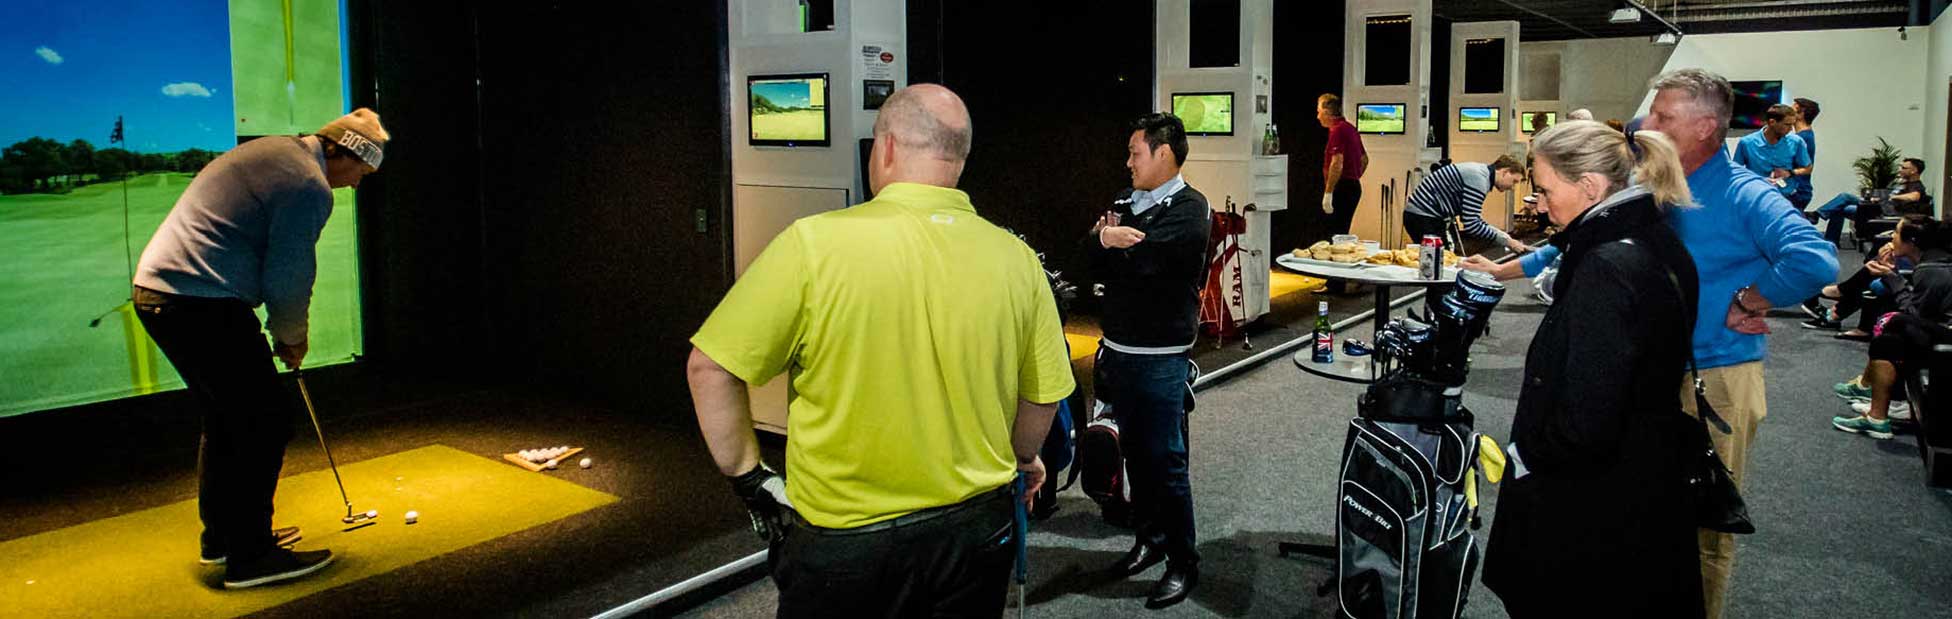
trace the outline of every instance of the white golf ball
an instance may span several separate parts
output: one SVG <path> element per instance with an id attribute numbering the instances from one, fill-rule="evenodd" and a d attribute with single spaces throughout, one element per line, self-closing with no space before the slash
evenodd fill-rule
<path id="1" fill-rule="evenodd" d="M 404 516 L 406 524 L 413 524 L 417 522 L 418 516 L 418 511 L 407 511 Z"/>
<path id="2" fill-rule="evenodd" d="M 582 468 L 587 469 L 592 466 L 592 459 L 588 457 L 584 457 L 579 462 L 579 466 Z"/>

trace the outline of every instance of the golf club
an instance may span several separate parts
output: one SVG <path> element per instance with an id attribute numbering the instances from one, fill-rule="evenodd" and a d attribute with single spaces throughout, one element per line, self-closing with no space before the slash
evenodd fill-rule
<path id="1" fill-rule="evenodd" d="M 378 518 L 378 510 L 370 510 L 366 512 L 355 514 L 328 446 L 323 435 L 303 373 L 297 375 L 297 382 L 305 406 L 320 443 L 321 447 L 327 458 L 346 508 L 346 516 L 341 519 L 344 524 L 356 526 Z"/>
<path id="2" fill-rule="evenodd" d="M 1027 583 L 1028 562 L 1027 557 L 1027 536 L 1028 530 L 1027 507 L 1024 502 L 1027 489 L 1023 474 L 1019 473 L 1013 483 L 1014 532 L 1016 557 L 1014 576 L 1016 582 L 1018 595 L 1018 618 L 1022 619 L 1025 612 L 1025 590 Z"/>

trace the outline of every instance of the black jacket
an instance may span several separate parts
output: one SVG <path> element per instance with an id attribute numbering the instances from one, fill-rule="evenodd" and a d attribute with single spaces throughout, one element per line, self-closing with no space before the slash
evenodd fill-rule
<path id="1" fill-rule="evenodd" d="M 1207 248 L 1212 216 L 1207 199 L 1189 184 L 1137 217 L 1131 213 L 1130 187 L 1119 193 L 1112 210 L 1121 216 L 1120 225 L 1134 227 L 1146 234 L 1144 240 L 1131 248 L 1106 249 L 1095 234 L 1084 240 L 1086 252 L 1091 258 L 1093 274 L 1103 286 L 1102 328 L 1105 338 L 1122 345 L 1137 347 L 1165 347 L 1189 345 L 1196 340 L 1199 316 L 1199 294 L 1206 280 Z"/>
<path id="2" fill-rule="evenodd" d="M 1900 311 L 1937 324 L 1945 324 L 1952 319 L 1952 254 L 1943 249 L 1929 249 L 1922 252 L 1909 281 L 1895 272 L 1882 277 L 1887 289 L 1896 290 L 1896 301 Z"/>
<path id="3" fill-rule="evenodd" d="M 1574 222 L 1553 241 L 1565 250 L 1551 305 L 1531 343 L 1510 438 L 1529 474 L 1519 479 L 1507 478 L 1500 488 L 1483 581 L 1511 607 L 1558 616 L 1605 617 L 1700 617 L 1703 611 L 1693 507 L 1684 476 L 1693 419 L 1681 411 L 1681 389 L 1689 356 L 1699 283 L 1692 259 L 1651 197 L 1643 194 Z"/>

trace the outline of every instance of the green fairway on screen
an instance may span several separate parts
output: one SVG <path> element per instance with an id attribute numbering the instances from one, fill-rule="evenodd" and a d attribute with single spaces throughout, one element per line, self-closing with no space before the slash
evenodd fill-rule
<path id="1" fill-rule="evenodd" d="M 50 3 L 25 15 L 20 31 L 59 32 L 69 24 L 90 23 L 95 30 L 86 38 L 51 39 L 22 60 L 0 60 L 0 115 L 20 122 L 0 123 L 0 257 L 0 377 L 0 417 L 181 388 L 184 383 L 139 324 L 128 302 L 133 268 L 151 237 L 204 165 L 243 141 L 311 133 L 347 111 L 341 0 L 315 0 L 160 3 L 135 0 L 103 0 L 85 3 Z M 353 189 L 334 190 L 334 208 L 316 245 L 317 272 L 310 311 L 308 367 L 351 361 L 362 351 Z M 95 80 L 110 70 L 118 83 Z"/>
<path id="2" fill-rule="evenodd" d="M 750 119 L 752 140 L 768 142 L 824 142 L 828 140 L 826 79 L 817 77 L 779 79 L 755 79 L 750 82 Z"/>
<path id="3" fill-rule="evenodd" d="M 1362 104 L 1357 106 L 1356 128 L 1362 133 L 1404 133 L 1406 126 L 1404 104 Z"/>
<path id="4" fill-rule="evenodd" d="M 1499 108 L 1477 107 L 1467 107 L 1459 109 L 1458 127 L 1460 131 L 1473 132 L 1493 132 L 1500 130 L 1499 113 Z"/>
<path id="5" fill-rule="evenodd" d="M 1233 98 L 1231 94 L 1221 93 L 1210 94 L 1172 94 L 1172 113 L 1182 121 L 1188 135 L 1231 135 L 1233 131 Z"/>

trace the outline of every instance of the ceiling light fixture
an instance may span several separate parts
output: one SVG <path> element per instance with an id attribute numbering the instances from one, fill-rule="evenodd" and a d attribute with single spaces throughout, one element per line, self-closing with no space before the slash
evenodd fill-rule
<path id="1" fill-rule="evenodd" d="M 1609 17 L 1609 22 L 1615 24 L 1636 23 L 1640 21 L 1642 15 L 1639 9 L 1632 7 L 1622 7 L 1612 11 Z"/>

